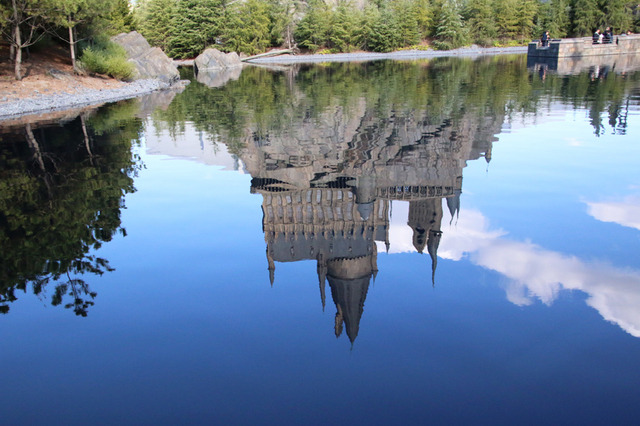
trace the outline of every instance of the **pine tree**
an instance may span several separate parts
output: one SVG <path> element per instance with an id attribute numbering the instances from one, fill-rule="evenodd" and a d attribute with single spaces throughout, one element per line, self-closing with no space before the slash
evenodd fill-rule
<path id="1" fill-rule="evenodd" d="M 331 25 L 331 29 L 329 33 L 329 46 L 341 52 L 347 52 L 353 50 L 353 49 L 357 43 L 356 24 L 358 19 L 356 11 L 351 8 L 347 7 L 343 4 L 340 4 L 337 9 L 332 15 Z"/>
<path id="2" fill-rule="evenodd" d="M 521 0 L 516 7 L 517 36 L 522 40 L 524 40 L 531 37 L 531 33 L 534 26 L 534 19 L 538 10 L 538 4 L 537 0 Z"/>
<path id="3" fill-rule="evenodd" d="M 433 29 L 433 8 L 429 0 L 414 0 L 412 3 L 413 12 L 416 18 L 419 34 L 419 38 L 423 39 L 432 33 Z"/>
<path id="4" fill-rule="evenodd" d="M 560 38 L 566 37 L 568 34 L 570 26 L 570 22 L 569 18 L 571 9 L 567 0 L 551 0 L 550 2 L 541 4 L 539 11 L 539 32 L 544 31 L 549 31 L 551 37 Z"/>
<path id="5" fill-rule="evenodd" d="M 519 0 L 495 0 L 494 5 L 494 14 L 499 37 L 505 39 L 515 39 L 517 36 L 519 27 L 518 22 L 518 13 L 517 11 Z"/>
<path id="6" fill-rule="evenodd" d="M 111 11 L 111 13 L 105 16 L 107 23 L 106 33 L 111 34 L 118 34 L 124 32 L 128 32 L 134 30 L 134 22 L 133 15 L 129 7 L 129 0 L 110 0 L 113 4 Z"/>
<path id="7" fill-rule="evenodd" d="M 629 30 L 633 23 L 633 19 L 630 6 L 629 5 L 628 0 L 609 0 L 602 3 L 603 19 L 603 26 L 609 26 L 617 33 Z"/>
<path id="8" fill-rule="evenodd" d="M 171 29 L 171 20 L 174 13 L 173 8 L 175 4 L 175 0 L 149 0 L 141 5 L 140 14 L 140 29 L 142 34 L 152 46 L 156 46 L 166 51 L 168 46 L 168 41 Z"/>
<path id="9" fill-rule="evenodd" d="M 395 21 L 399 32 L 400 44 L 403 46 L 409 46 L 418 43 L 420 39 L 419 20 L 418 22 L 420 9 L 414 7 L 413 1 L 405 0 L 393 2 L 392 9 Z"/>
<path id="10" fill-rule="evenodd" d="M 75 71 L 76 68 L 76 45 L 79 40 L 77 32 L 77 28 L 81 26 L 89 27 L 104 15 L 108 16 L 114 6 L 114 2 L 106 2 L 99 0 L 43 0 L 42 6 L 46 12 L 46 16 L 49 22 L 63 29 L 63 32 L 52 31 L 51 33 L 66 42 L 69 46 L 71 62 Z"/>
<path id="11" fill-rule="evenodd" d="M 267 0 L 270 6 L 270 25 L 271 45 L 276 46 L 283 44 L 288 48 L 292 48 L 294 43 L 294 32 L 296 24 L 295 18 L 299 15 L 304 4 L 302 0 Z"/>
<path id="12" fill-rule="evenodd" d="M 371 51 L 375 50 L 372 45 L 371 41 L 371 37 L 374 31 L 374 27 L 379 18 L 380 13 L 377 6 L 369 3 L 365 8 L 360 16 L 360 21 L 356 31 L 357 41 L 358 44 L 362 49 Z"/>
<path id="13" fill-rule="evenodd" d="M 458 3 L 454 0 L 446 0 L 442 5 L 436 30 L 436 40 L 435 44 L 438 49 L 452 49 L 463 46 L 467 42 L 466 29 L 463 24 L 462 18 L 459 12 Z"/>
<path id="14" fill-rule="evenodd" d="M 307 12 L 298 25 L 294 33 L 295 39 L 300 46 L 315 51 L 326 45 L 331 26 L 332 18 L 332 13 L 328 6 L 321 0 L 312 0 L 309 5 Z"/>
<path id="15" fill-rule="evenodd" d="M 376 19 L 371 26 L 371 31 L 368 36 L 370 49 L 377 52 L 389 52 L 401 47 L 401 38 L 399 29 L 397 28 L 397 24 L 392 12 L 386 7 L 382 7 L 376 17 Z"/>
<path id="16" fill-rule="evenodd" d="M 215 44 L 217 39 L 223 34 L 224 29 L 226 4 L 225 0 L 178 0 L 171 21 L 168 42 L 168 55 L 177 58 L 184 58 L 197 56 L 209 45 Z"/>
<path id="17" fill-rule="evenodd" d="M 572 9 L 572 22 L 573 26 L 572 33 L 575 36 L 587 36 L 592 34 L 594 30 L 601 26 L 603 15 L 598 6 L 593 0 L 573 0 Z"/>
<path id="18" fill-rule="evenodd" d="M 470 0 L 465 7 L 464 14 L 472 38 L 474 42 L 484 46 L 489 46 L 498 35 L 495 23 L 494 11 L 492 3 L 492 0 Z"/>
<path id="19" fill-rule="evenodd" d="M 268 3 L 258 0 L 248 0 L 244 3 L 237 3 L 229 11 L 230 18 L 228 23 L 227 28 L 222 37 L 225 45 L 225 50 L 255 54 L 262 52 L 270 45 L 271 38 L 270 31 L 270 12 Z"/>

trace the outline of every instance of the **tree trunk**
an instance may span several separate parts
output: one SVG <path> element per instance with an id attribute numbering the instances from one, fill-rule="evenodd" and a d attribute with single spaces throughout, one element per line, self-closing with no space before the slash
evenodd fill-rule
<path id="1" fill-rule="evenodd" d="M 21 80 L 22 78 L 21 61 L 22 63 L 22 45 L 21 34 L 19 24 L 18 8 L 15 0 L 12 1 L 13 9 L 13 16 L 14 20 L 13 24 L 15 25 L 14 30 L 14 41 L 13 46 L 15 46 L 15 54 L 14 71 L 16 80 Z"/>
<path id="2" fill-rule="evenodd" d="M 73 28 L 70 25 L 69 30 L 69 37 L 70 51 L 72 66 L 72 67 L 75 73 L 76 70 L 76 66 L 75 49 L 75 44 Z"/>

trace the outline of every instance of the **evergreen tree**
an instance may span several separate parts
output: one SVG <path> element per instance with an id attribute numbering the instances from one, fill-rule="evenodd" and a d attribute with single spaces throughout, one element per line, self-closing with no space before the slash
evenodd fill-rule
<path id="1" fill-rule="evenodd" d="M 106 32 L 111 35 L 119 34 L 119 33 L 131 31 L 135 29 L 134 18 L 130 8 L 128 0 L 111 0 L 113 4 L 110 14 L 106 15 L 107 25 Z"/>
<path id="2" fill-rule="evenodd" d="M 517 35 L 520 40 L 524 40 L 530 38 L 534 24 L 534 19 L 538 10 L 538 0 L 521 0 L 516 7 Z"/>
<path id="3" fill-rule="evenodd" d="M 609 26 L 617 33 L 629 30 L 633 23 L 633 19 L 630 6 L 629 5 L 628 0 L 610 0 L 602 2 L 603 20 L 603 26 Z"/>
<path id="4" fill-rule="evenodd" d="M 98 21 L 111 13 L 114 7 L 114 1 L 105 2 L 100 0 L 43 0 L 42 6 L 46 11 L 46 16 L 49 22 L 63 29 L 63 32 L 52 31 L 53 34 L 66 42 L 69 46 L 71 62 L 74 69 L 76 69 L 76 44 L 83 38 L 78 36 L 77 31 L 78 27 L 84 26 L 88 35 L 92 35 L 96 28 L 92 28 Z"/>
<path id="5" fill-rule="evenodd" d="M 503 39 L 513 39 L 517 36 L 519 27 L 518 18 L 518 0 L 495 0 L 494 5 L 494 13 L 496 25 L 498 32 L 498 36 Z"/>
<path id="6" fill-rule="evenodd" d="M 412 3 L 413 12 L 416 18 L 419 34 L 420 39 L 423 39 L 430 35 L 433 31 L 433 8 L 429 0 L 413 0 Z"/>
<path id="7" fill-rule="evenodd" d="M 173 15 L 170 24 L 168 43 L 168 55 L 175 58 L 184 58 L 197 56 L 209 45 L 215 44 L 217 39 L 223 34 L 224 30 L 226 0 L 178 0 L 175 6 Z"/>
<path id="8" fill-rule="evenodd" d="M 376 19 L 371 26 L 371 31 L 368 36 L 369 44 L 370 49 L 377 52 L 389 52 L 401 47 L 401 42 L 400 33 L 396 25 L 396 21 L 391 11 L 384 6 L 379 12 Z"/>
<path id="9" fill-rule="evenodd" d="M 570 28 L 570 22 L 569 18 L 571 9 L 567 0 L 551 0 L 550 2 L 541 4 L 539 11 L 538 32 L 549 31 L 551 37 L 558 38 L 563 38 L 567 36 Z"/>
<path id="10" fill-rule="evenodd" d="M 353 49 L 357 43 L 356 24 L 357 20 L 357 14 L 354 9 L 347 7 L 343 4 L 340 4 L 332 17 L 329 35 L 329 41 L 328 46 L 340 52 L 347 52 L 353 50 Z"/>
<path id="11" fill-rule="evenodd" d="M 498 34 L 495 23 L 494 12 L 492 0 L 469 0 L 465 8 L 464 13 L 468 27 L 470 30 L 471 37 L 474 42 L 484 46 L 490 46 Z"/>
<path id="12" fill-rule="evenodd" d="M 284 44 L 285 47 L 290 48 L 294 46 L 294 32 L 296 24 L 296 17 L 299 16 L 304 5 L 303 0 L 268 0 L 270 7 L 270 23 L 271 45 L 276 46 Z"/>
<path id="13" fill-rule="evenodd" d="M 148 0 L 140 5 L 139 13 L 140 17 L 140 29 L 142 34 L 152 46 L 156 46 L 166 51 L 168 47 L 168 41 L 171 29 L 171 20 L 174 13 L 173 8 L 175 4 L 175 0 Z"/>
<path id="14" fill-rule="evenodd" d="M 300 46 L 315 51 L 321 47 L 326 46 L 331 27 L 332 17 L 332 13 L 329 7 L 321 0 L 311 0 L 307 12 L 297 27 L 294 33 L 295 39 Z"/>
<path id="15" fill-rule="evenodd" d="M 438 49 L 452 49 L 463 46 L 467 41 L 466 33 L 456 0 L 446 0 L 442 5 L 436 30 L 436 40 L 435 44 Z"/>
<path id="16" fill-rule="evenodd" d="M 371 51 L 375 50 L 372 45 L 371 38 L 374 31 L 374 26 L 380 17 L 380 13 L 377 6 L 369 3 L 365 8 L 360 16 L 360 21 L 356 33 L 358 44 L 362 49 Z"/>
<path id="17" fill-rule="evenodd" d="M 394 2 L 391 8 L 393 12 L 394 18 L 399 34 L 400 44 L 403 46 L 408 46 L 416 44 L 420 41 L 419 14 L 420 10 L 414 6 L 413 2 L 409 0 L 399 0 L 401 1 Z"/>
<path id="18" fill-rule="evenodd" d="M 573 0 L 572 9 L 572 19 L 573 27 L 572 32 L 573 36 L 586 36 L 590 35 L 598 28 L 599 28 L 602 22 L 602 13 L 598 7 L 597 3 L 592 0 Z"/>
<path id="19" fill-rule="evenodd" d="M 248 0 L 243 3 L 237 3 L 230 9 L 229 13 L 230 17 L 227 28 L 223 36 L 223 40 L 225 45 L 225 50 L 255 54 L 262 52 L 269 46 L 271 41 L 270 26 L 270 14 L 269 5 L 265 2 L 258 0 Z"/>
<path id="20" fill-rule="evenodd" d="M 14 75 L 16 80 L 20 80 L 23 78 L 22 69 L 22 50 L 36 43 L 42 36 L 41 28 L 45 20 L 39 8 L 39 4 L 35 1 L 23 0 L 0 0 L 0 17 L 3 21 L 0 25 L 4 39 L 8 41 L 10 48 L 10 58 L 14 63 Z"/>

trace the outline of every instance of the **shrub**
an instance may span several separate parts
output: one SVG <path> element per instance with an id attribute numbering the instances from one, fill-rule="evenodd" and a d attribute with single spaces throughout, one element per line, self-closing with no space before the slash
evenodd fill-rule
<path id="1" fill-rule="evenodd" d="M 89 73 L 104 74 L 120 80 L 128 80 L 132 78 L 134 71 L 134 67 L 132 63 L 127 62 L 127 56 L 124 48 L 115 43 L 105 39 L 97 39 L 93 45 L 84 49 L 80 58 L 80 62 L 83 68 Z"/>

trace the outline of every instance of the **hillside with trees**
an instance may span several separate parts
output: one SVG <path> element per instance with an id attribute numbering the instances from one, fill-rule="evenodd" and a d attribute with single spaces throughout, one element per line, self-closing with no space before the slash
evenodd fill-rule
<path id="1" fill-rule="evenodd" d="M 130 30 L 139 30 L 153 46 L 159 46 L 172 58 L 193 58 L 208 47 L 248 54 L 260 53 L 276 47 L 297 48 L 303 51 L 332 53 L 362 51 L 386 52 L 402 49 L 450 49 L 472 44 L 483 46 L 504 46 L 525 44 L 547 29 L 553 38 L 588 36 L 597 28 L 612 27 L 615 33 L 640 30 L 640 10 L 637 3 L 623 0 L 352 0 L 137 0 L 134 6 L 126 0 L 0 0 L 1 27 L 3 42 L 9 46 L 9 55 L 15 66 L 15 79 L 22 79 L 21 64 L 25 50 L 46 42 L 64 43 L 69 51 L 69 59 L 74 67 L 127 79 L 127 71 L 122 52 L 110 45 L 107 36 Z"/>
<path id="2" fill-rule="evenodd" d="M 185 58 L 197 56 L 205 47 L 214 46 L 221 50 L 255 54 L 274 47 L 296 47 L 312 51 L 342 52 L 365 51 L 386 52 L 406 48 L 425 48 L 448 49 L 474 44 L 485 46 L 520 45 L 538 37 L 543 30 L 549 30 L 552 38 L 590 36 L 596 28 L 610 26 L 617 32 L 637 30 L 640 22 L 637 4 L 624 0 L 600 1 L 566 0 L 319 0 L 140 0 L 134 12 L 140 30 L 151 43 L 164 49 L 170 57 Z"/>

